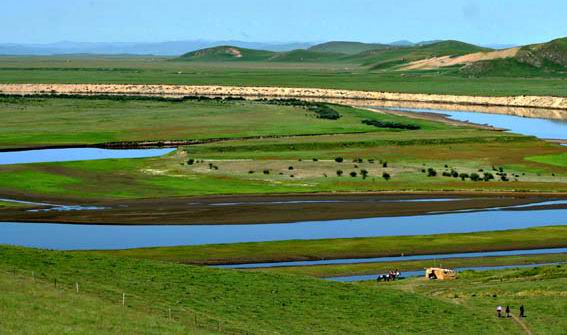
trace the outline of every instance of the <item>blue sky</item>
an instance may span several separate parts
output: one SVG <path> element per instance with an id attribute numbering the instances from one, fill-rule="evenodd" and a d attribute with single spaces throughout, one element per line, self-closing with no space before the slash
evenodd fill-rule
<path id="1" fill-rule="evenodd" d="M 388 42 L 404 39 L 415 41 L 438 39 L 455 39 L 482 44 L 490 43 L 523 44 L 544 41 L 567 35 L 567 0 L 383 0 L 130 0 L 3 0 L 0 12 L 0 42 L 31 43 L 44 43 L 60 41 L 101 42 L 146 42 L 203 39 L 208 40 L 236 40 L 266 42 L 353 40 L 369 42 Z"/>

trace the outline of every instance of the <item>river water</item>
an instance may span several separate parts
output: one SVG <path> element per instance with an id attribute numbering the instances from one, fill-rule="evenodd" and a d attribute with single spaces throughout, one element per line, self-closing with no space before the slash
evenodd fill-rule
<path id="1" fill-rule="evenodd" d="M 322 221 L 252 225 L 190 225 L 184 226 L 154 225 L 141 226 L 111 225 L 52 224 L 38 223 L 0 223 L 0 244 L 8 244 L 55 249 L 118 249 L 144 247 L 229 243 L 338 238 L 417 235 L 505 230 L 554 225 L 567 225 L 567 209 L 541 209 L 522 206 L 488 209 L 475 212 L 460 212 L 430 215 Z M 567 201 L 553 201 L 546 204 L 565 205 Z"/>
<path id="2" fill-rule="evenodd" d="M 455 111 L 428 109 L 396 108 L 389 107 L 387 109 L 425 113 L 436 113 L 446 115 L 452 119 L 460 121 L 467 121 L 473 123 L 484 125 L 489 125 L 498 128 L 507 129 L 511 132 L 526 135 L 535 136 L 544 139 L 556 139 L 567 140 L 567 120 L 557 120 L 538 118 L 527 118 L 518 116 L 499 114 L 475 112 Z"/>

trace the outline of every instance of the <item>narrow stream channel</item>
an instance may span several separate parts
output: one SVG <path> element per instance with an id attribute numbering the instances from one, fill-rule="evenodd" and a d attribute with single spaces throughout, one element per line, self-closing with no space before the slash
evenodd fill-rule
<path id="1" fill-rule="evenodd" d="M 491 270 L 531 268 L 537 267 L 554 265 L 563 266 L 567 263 L 542 263 L 538 264 L 528 264 L 514 265 L 492 266 L 468 267 L 464 267 L 452 268 L 458 272 L 467 271 L 487 271 Z M 322 278 L 327 280 L 341 282 L 347 282 L 366 281 L 375 280 L 379 274 L 375 274 L 367 275 L 345 276 L 333 277 Z M 402 278 L 420 277 L 424 276 L 424 270 L 418 270 L 416 271 L 407 271 L 402 273 Z"/>

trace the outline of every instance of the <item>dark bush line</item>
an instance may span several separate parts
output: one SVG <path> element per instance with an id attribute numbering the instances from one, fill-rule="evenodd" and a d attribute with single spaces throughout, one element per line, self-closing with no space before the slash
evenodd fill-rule
<path id="1" fill-rule="evenodd" d="M 55 92 L 44 92 L 40 94 L 26 94 L 20 95 L 4 94 L 0 94 L 0 99 L 5 100 L 18 100 L 32 98 L 49 98 L 70 99 L 93 100 L 127 101 L 145 101 L 168 102 L 200 101 L 242 101 L 246 99 L 239 97 L 219 97 L 197 96 L 168 97 L 158 96 L 132 95 L 128 95 L 96 94 L 92 94 L 88 95 L 84 94 L 59 94 Z"/>
<path id="2" fill-rule="evenodd" d="M 370 120 L 366 119 L 361 121 L 363 122 L 361 123 L 368 125 L 374 126 L 380 128 L 402 129 L 409 130 L 417 130 L 421 129 L 421 127 L 416 125 L 399 123 L 397 122 L 384 121 L 374 120 Z"/>
<path id="3" fill-rule="evenodd" d="M 336 120 L 342 117 L 340 113 L 339 113 L 327 104 L 310 102 L 292 98 L 288 99 L 263 99 L 257 100 L 267 104 L 289 106 L 302 107 L 316 114 L 317 114 L 317 118 L 324 119 L 332 120 Z"/>

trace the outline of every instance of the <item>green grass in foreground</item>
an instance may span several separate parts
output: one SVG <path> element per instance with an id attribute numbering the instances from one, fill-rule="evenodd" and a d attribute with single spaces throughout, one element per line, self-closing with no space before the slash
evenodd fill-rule
<path id="1" fill-rule="evenodd" d="M 478 78 L 470 78 L 451 69 L 417 72 L 379 71 L 371 71 L 357 64 L 349 64 L 344 62 L 296 63 L 240 62 L 209 63 L 203 62 L 173 62 L 168 58 L 150 57 L 84 57 L 62 56 L 60 57 L 0 57 L 0 83 L 93 83 L 134 84 L 169 84 L 255 86 L 312 87 L 414 93 L 424 93 L 497 96 L 520 95 L 540 95 L 567 96 L 567 87 L 564 76 L 559 78 L 548 78 L 546 72 L 537 77 L 521 77 L 493 76 Z M 386 61 L 371 57 L 367 60 L 371 62 Z"/>
<path id="2" fill-rule="evenodd" d="M 0 297 L 0 308 L 2 315 L 0 322 L 0 333 L 5 334 L 171 334 L 205 333 L 187 326 L 181 323 L 168 320 L 161 315 L 153 315 L 142 310 L 124 309 L 119 303 L 106 301 L 93 294 L 76 294 L 69 286 L 65 289 L 55 288 L 53 283 L 42 280 L 33 280 L 28 272 L 24 275 L 18 271 L 16 274 L 5 272 L 3 268 L 0 272 L 0 286 L 2 290 Z"/>
<path id="3" fill-rule="evenodd" d="M 248 243 L 149 248 L 108 251 L 98 251 L 98 253 L 184 263 L 205 264 L 244 263 L 350 258 L 357 258 L 425 254 L 470 252 L 504 250 L 567 247 L 567 225 L 515 230 L 458 234 L 427 235 L 341 239 L 301 240 Z"/>
<path id="4" fill-rule="evenodd" d="M 385 286 L 399 289 L 419 295 L 430 297 L 458 306 L 462 306 L 472 312 L 481 314 L 484 319 L 501 328 L 500 333 L 511 333 L 526 334 L 513 319 L 496 319 L 496 306 L 501 305 L 505 307 L 510 304 L 513 314 L 516 318 L 519 314 L 519 306 L 524 303 L 527 317 L 521 320 L 533 334 L 563 334 L 567 328 L 567 302 L 565 291 L 567 284 L 567 265 L 536 268 L 479 272 L 468 271 L 460 274 L 457 281 L 428 281 L 421 279 L 414 279 L 392 282 Z M 361 285 L 375 286 L 374 282 Z"/>
<path id="5" fill-rule="evenodd" d="M 397 268 L 400 272 L 422 270 L 428 267 L 438 266 L 447 268 L 466 267 L 497 266 L 511 265 L 555 263 L 562 263 L 567 262 L 567 254 L 548 254 L 550 255 L 508 256 L 469 258 L 435 259 L 412 261 L 385 262 L 375 263 L 344 264 L 330 265 L 299 266 L 289 267 L 279 267 L 255 269 L 252 271 L 259 271 L 272 272 L 301 275 L 324 278 L 327 277 L 346 276 L 363 275 L 382 274 Z"/>
<path id="6" fill-rule="evenodd" d="M 74 313 L 76 318 L 83 317 L 77 326 L 68 325 L 69 332 L 76 333 L 75 328 L 89 329 L 89 318 L 79 309 L 93 303 L 92 308 L 105 309 L 112 313 L 112 306 L 120 305 L 123 291 L 127 294 L 127 311 L 132 319 L 141 318 L 139 328 L 145 322 L 162 317 L 164 322 L 155 321 L 153 330 L 160 326 L 165 330 L 192 327 L 195 314 L 201 329 L 219 330 L 219 321 L 222 333 L 274 334 L 375 334 L 377 330 L 389 334 L 436 333 L 436 329 L 441 328 L 450 333 L 478 334 L 483 333 L 498 333 L 501 329 L 490 320 L 477 317 L 477 312 L 442 301 L 390 288 L 374 288 L 329 282 L 296 276 L 225 270 L 133 259 L 95 255 L 88 253 L 75 253 L 35 250 L 12 247 L 0 247 L 0 272 L 16 271 L 18 275 L 30 276 L 34 272 L 37 284 L 25 282 L 27 287 L 33 284 L 38 295 L 62 294 L 64 299 L 43 298 L 37 304 L 50 310 L 67 309 L 68 313 Z M 7 300 L 4 288 L 0 304 L 4 316 L 7 310 L 10 316 L 17 315 L 13 309 L 19 305 L 10 304 L 12 297 L 22 296 L 22 288 L 13 279 L 7 284 L 10 289 Z M 46 319 L 33 319 L 33 313 L 22 313 L 18 319 L 29 328 L 48 331 L 40 322 Z M 55 330 L 70 322 L 64 316 L 45 316 Z M 76 297 L 76 304 L 63 305 L 71 301 L 75 281 L 80 284 L 82 297 Z M 118 312 L 111 320 L 100 319 L 102 327 L 112 328 L 112 322 L 121 317 Z M 59 288 L 67 293 L 57 293 L 45 288 L 56 280 Z M 0 331 L 5 332 L 14 324 L 1 321 Z M 170 308 L 175 321 L 165 322 Z M 24 299 L 30 299 L 28 294 L 23 292 Z"/>

